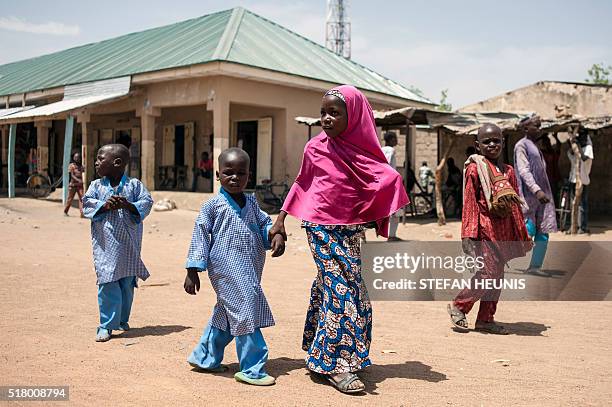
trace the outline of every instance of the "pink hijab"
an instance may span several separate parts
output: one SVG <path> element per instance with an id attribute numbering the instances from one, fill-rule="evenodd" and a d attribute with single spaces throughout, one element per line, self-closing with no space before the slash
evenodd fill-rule
<path id="1" fill-rule="evenodd" d="M 400 174 L 388 164 L 377 137 L 374 119 L 372 110 L 365 96 L 353 86 L 344 85 L 333 88 L 344 96 L 348 116 L 348 122 L 346 130 L 335 138 L 329 138 L 324 131 L 306 143 L 301 169 L 285 201 L 282 209 L 293 216 L 306 221 L 326 225 L 349 225 L 376 222 L 378 234 L 387 237 L 388 231 L 389 216 L 409 202 Z"/>

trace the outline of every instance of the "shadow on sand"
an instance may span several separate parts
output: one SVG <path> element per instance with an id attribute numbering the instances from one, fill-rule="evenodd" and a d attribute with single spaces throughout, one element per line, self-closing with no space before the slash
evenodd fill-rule
<path id="1" fill-rule="evenodd" d="M 398 378 L 420 380 L 436 383 L 447 380 L 446 374 L 432 370 L 431 366 L 422 363 L 418 361 L 408 361 L 403 363 L 380 365 L 373 365 L 360 372 L 359 375 L 366 387 L 365 393 L 355 394 L 356 396 L 370 394 L 376 395 L 377 385 L 387 379 Z M 327 385 L 331 385 L 322 375 L 314 374 L 306 370 L 304 359 L 296 359 L 283 357 L 268 360 L 266 367 L 267 372 L 272 376 L 277 378 L 296 370 L 304 370 L 309 376 L 314 383 Z M 238 363 L 233 363 L 228 365 L 228 370 L 224 372 L 208 372 L 202 373 L 231 378 L 239 369 Z M 192 371 L 197 372 L 203 372 L 197 368 L 193 368 Z"/>
<path id="2" fill-rule="evenodd" d="M 192 327 L 185 326 L 179 325 L 152 325 L 154 326 L 136 327 L 132 327 L 129 331 L 121 333 L 118 337 L 123 338 L 136 338 L 150 336 L 164 336 L 175 333 L 181 332 L 188 329 L 192 329 Z"/>
<path id="3" fill-rule="evenodd" d="M 352 394 L 353 396 L 378 395 L 377 389 L 379 384 L 387 379 L 399 378 L 404 379 L 421 380 L 436 383 L 447 380 L 446 374 L 432 370 L 431 366 L 418 361 L 407 361 L 403 363 L 380 365 L 373 365 L 358 373 L 365 386 L 365 393 L 360 393 Z M 325 384 L 330 385 L 330 383 L 321 375 L 311 373 L 310 377 L 312 381 L 318 384 Z"/>

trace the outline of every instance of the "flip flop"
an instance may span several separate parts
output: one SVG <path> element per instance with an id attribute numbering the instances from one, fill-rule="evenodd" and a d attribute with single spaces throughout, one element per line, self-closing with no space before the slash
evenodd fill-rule
<path id="1" fill-rule="evenodd" d="M 129 331 L 130 329 L 130 327 L 128 323 L 126 322 L 127 323 L 122 323 L 120 324 L 118 329 L 116 330 L 123 331 Z"/>
<path id="2" fill-rule="evenodd" d="M 266 376 L 256 379 L 250 378 L 242 372 L 238 372 L 233 376 L 237 381 L 253 385 L 260 386 L 269 386 L 275 384 L 275 378 L 269 375 L 264 375 Z"/>
<path id="3" fill-rule="evenodd" d="M 468 332 L 469 330 L 466 315 L 461 311 L 454 306 L 452 308 L 450 304 L 447 305 L 447 311 L 451 318 L 451 322 L 454 328 L 462 332 Z M 461 321 L 465 321 L 465 326 L 457 324 Z"/>
<path id="4" fill-rule="evenodd" d="M 365 390 L 365 386 L 362 383 L 362 386 L 354 389 L 348 388 L 352 383 L 361 379 L 357 375 L 353 373 L 349 373 L 346 377 L 338 382 L 333 379 L 330 375 L 325 375 L 328 381 L 338 390 L 343 393 L 349 394 L 362 392 Z"/>
<path id="5" fill-rule="evenodd" d="M 225 365 L 220 365 L 216 367 L 210 368 L 204 368 L 194 363 L 190 362 L 187 363 L 194 368 L 199 372 L 206 373 L 220 373 L 224 372 L 228 370 L 228 367 Z"/>

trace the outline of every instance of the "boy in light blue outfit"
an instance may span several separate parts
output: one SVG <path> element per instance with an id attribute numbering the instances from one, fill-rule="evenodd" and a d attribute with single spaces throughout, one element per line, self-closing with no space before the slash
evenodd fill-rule
<path id="1" fill-rule="evenodd" d="M 129 327 L 129 320 L 137 278 L 145 280 L 150 276 L 140 256 L 143 229 L 142 222 L 149 213 L 153 203 L 151 196 L 142 183 L 137 179 L 128 177 L 124 174 L 126 165 L 129 161 L 129 150 L 122 144 L 111 144 L 100 147 L 95 165 L 98 173 L 102 178 L 92 182 L 83 198 L 83 215 L 92 220 L 91 227 L 94 265 L 97 276 L 100 323 L 97 331 L 96 342 L 107 342 L 111 337 L 112 330 L 128 331 Z"/>
<path id="2" fill-rule="evenodd" d="M 186 264 L 187 274 L 184 285 L 185 291 L 193 296 L 200 288 L 199 272 L 207 270 L 217 301 L 211 318 L 198 344 L 188 358 L 189 364 L 203 371 L 214 372 L 225 371 L 226 367 L 221 365 L 226 347 L 235 337 L 240 369 L 234 376 L 238 381 L 256 385 L 272 385 L 276 380 L 267 374 L 264 369 L 268 356 L 268 349 L 260 329 L 274 325 L 274 319 L 260 284 L 267 249 L 272 249 L 273 258 L 284 253 L 284 238 L 279 234 L 271 238 L 268 233 L 272 225 L 270 217 L 261 210 L 254 196 L 244 194 L 249 175 L 249 155 L 239 148 L 231 148 L 222 152 L 219 158 L 219 170 L 216 175 L 222 186 L 221 193 L 204 203 L 196 220 Z"/>

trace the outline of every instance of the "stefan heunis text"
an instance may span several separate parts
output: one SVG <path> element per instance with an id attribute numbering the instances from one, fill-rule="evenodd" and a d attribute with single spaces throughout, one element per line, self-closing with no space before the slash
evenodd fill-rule
<path id="1" fill-rule="evenodd" d="M 503 289 L 518 290 L 524 290 L 526 286 L 525 279 L 513 279 L 509 280 L 493 279 L 468 280 L 456 279 L 421 279 L 417 281 L 406 279 L 401 279 L 397 281 L 385 281 L 381 279 L 376 279 L 372 281 L 374 289 L 379 290 L 441 290 L 472 289 L 495 290 Z"/>

